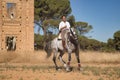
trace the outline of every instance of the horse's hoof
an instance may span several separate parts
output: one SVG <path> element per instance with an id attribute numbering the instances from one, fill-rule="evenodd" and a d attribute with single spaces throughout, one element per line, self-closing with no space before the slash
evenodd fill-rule
<path id="1" fill-rule="evenodd" d="M 58 67 L 55 69 L 58 71 L 62 70 Z"/>
<path id="2" fill-rule="evenodd" d="M 68 72 L 71 72 L 73 70 L 70 68 L 66 68 L 67 73 Z"/>
<path id="3" fill-rule="evenodd" d="M 60 68 L 56 70 L 58 71 L 62 70 L 60 69 Z"/>
<path id="4" fill-rule="evenodd" d="M 67 64 L 64 64 L 65 69 L 67 66 Z"/>
<path id="5" fill-rule="evenodd" d="M 70 69 L 66 69 L 67 73 L 68 72 L 72 71 Z"/>
<path id="6" fill-rule="evenodd" d="M 83 71 L 83 68 L 78 68 L 79 71 Z"/>

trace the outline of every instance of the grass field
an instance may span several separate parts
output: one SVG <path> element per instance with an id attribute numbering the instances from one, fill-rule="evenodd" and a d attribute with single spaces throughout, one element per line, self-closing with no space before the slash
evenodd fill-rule
<path id="1" fill-rule="evenodd" d="M 77 62 L 74 54 L 72 54 L 72 58 L 71 65 L 73 68 L 74 69 L 70 72 L 66 72 L 64 68 L 62 67 L 63 68 L 59 71 L 56 71 L 54 67 L 54 65 L 52 61 L 52 56 L 48 59 L 46 59 L 46 53 L 43 51 L 37 51 L 33 52 L 0 52 L 0 80 L 120 80 L 120 53 L 111 53 L 93 52 L 88 51 L 86 52 L 81 52 L 80 54 L 80 58 L 83 70 L 84 71 L 78 71 L 77 68 Z M 67 61 L 67 52 L 63 57 L 64 60 Z M 59 66 L 63 66 L 62 65 L 57 58 L 57 62 Z"/>

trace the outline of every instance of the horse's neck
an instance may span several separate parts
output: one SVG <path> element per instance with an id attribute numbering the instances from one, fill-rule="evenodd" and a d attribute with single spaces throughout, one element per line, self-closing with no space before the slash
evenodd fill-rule
<path id="1" fill-rule="evenodd" d="M 74 46 L 78 46 L 79 43 L 78 42 L 75 38 L 74 40 L 74 37 L 70 36 L 69 39 L 69 40 Z"/>
<path id="2" fill-rule="evenodd" d="M 69 29 L 67 29 L 63 31 L 62 34 L 64 37 L 65 38 L 67 39 L 69 37 L 69 33 L 70 33 Z"/>

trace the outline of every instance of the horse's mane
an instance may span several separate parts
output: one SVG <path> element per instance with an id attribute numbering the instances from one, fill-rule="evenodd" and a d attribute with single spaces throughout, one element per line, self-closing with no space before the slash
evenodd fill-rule
<path id="1" fill-rule="evenodd" d="M 78 46 L 78 42 L 77 37 L 73 32 L 70 28 L 70 32 L 71 36 L 70 34 L 68 38 L 70 42 L 74 44 L 75 48 L 76 47 Z"/>

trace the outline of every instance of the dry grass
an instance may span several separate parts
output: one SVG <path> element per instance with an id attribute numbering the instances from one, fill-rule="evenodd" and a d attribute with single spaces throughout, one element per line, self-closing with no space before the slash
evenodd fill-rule
<path id="1" fill-rule="evenodd" d="M 41 62 L 46 63 L 52 61 L 52 57 L 49 58 L 51 59 L 46 59 L 46 53 L 43 51 L 37 51 L 33 52 L 0 52 L 0 63 L 4 63 L 8 62 L 15 63 L 37 63 Z M 80 58 L 82 63 L 112 63 L 117 64 L 115 63 L 120 63 L 120 53 L 110 53 L 96 52 L 92 52 L 89 51 L 85 52 L 80 52 Z M 72 54 L 72 62 L 76 62 L 76 59 L 74 54 Z M 63 60 L 64 58 L 67 62 L 67 55 L 66 53 L 63 57 Z"/>
<path id="2" fill-rule="evenodd" d="M 39 52 L 0 52 L 0 63 L 8 62 L 15 63 L 38 63 L 40 61 L 45 59 L 45 54 L 47 54 L 42 51 L 37 51 Z"/>
<path id="3" fill-rule="evenodd" d="M 52 56 L 48 59 L 46 59 L 46 53 L 43 51 L 36 51 L 34 52 L 0 52 L 0 80 L 42 80 L 40 79 L 45 80 L 120 80 L 120 53 L 107 53 L 93 52 L 87 51 L 89 52 L 80 52 L 80 56 L 82 64 L 83 71 L 78 71 L 77 68 L 76 64 L 76 59 L 74 54 L 72 54 L 72 60 L 71 65 L 73 68 L 73 70 L 69 73 L 68 74 L 63 67 L 62 70 L 58 71 L 56 71 L 52 60 Z M 63 57 L 64 60 L 67 61 L 67 55 L 66 53 Z M 57 61 L 58 64 L 61 62 Z"/>
<path id="4" fill-rule="evenodd" d="M 81 52 L 80 57 L 82 62 L 93 63 L 116 63 L 114 64 L 119 63 L 120 63 L 120 53 L 111 53 L 97 52 L 93 52 L 87 51 L 89 52 Z"/>

